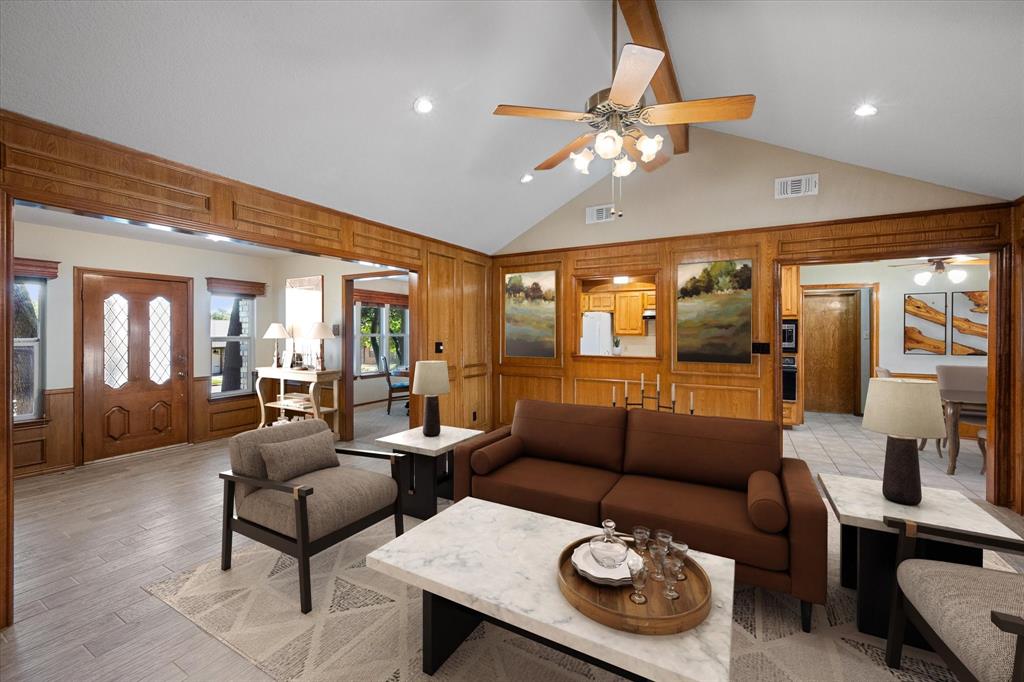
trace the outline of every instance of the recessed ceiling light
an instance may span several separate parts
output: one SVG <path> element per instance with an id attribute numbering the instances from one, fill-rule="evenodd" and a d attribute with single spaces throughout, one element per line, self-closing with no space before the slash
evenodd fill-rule
<path id="1" fill-rule="evenodd" d="M 877 114 L 877 107 L 871 104 L 865 103 L 857 107 L 854 112 L 856 116 L 864 117 L 873 116 Z"/>
<path id="2" fill-rule="evenodd" d="M 629 276 L 613 276 L 613 284 L 628 284 L 630 280 Z"/>
<path id="3" fill-rule="evenodd" d="M 526 184 L 530 182 L 534 179 L 533 175 L 529 173 L 525 173 L 520 179 L 521 184 Z"/>
<path id="4" fill-rule="evenodd" d="M 215 242 L 227 242 L 232 240 L 227 237 L 219 235 L 213 234 L 207 234 L 205 239 Z"/>
<path id="5" fill-rule="evenodd" d="M 174 229 L 169 226 L 162 225 L 158 224 L 153 224 L 147 223 L 146 226 L 151 229 L 159 231 L 171 232 Z"/>
<path id="6" fill-rule="evenodd" d="M 432 100 L 426 96 L 420 96 L 413 102 L 413 107 L 416 112 L 422 114 L 426 114 L 431 112 L 434 106 Z"/>

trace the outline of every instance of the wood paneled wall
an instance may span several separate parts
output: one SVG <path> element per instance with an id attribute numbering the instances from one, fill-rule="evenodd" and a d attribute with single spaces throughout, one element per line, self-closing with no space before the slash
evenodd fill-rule
<path id="1" fill-rule="evenodd" d="M 1014 203 L 1012 210 L 1012 219 L 1015 234 L 1012 250 L 1012 319 L 1014 368 L 1013 366 L 1014 390 L 1012 401 L 1015 422 L 1011 442 L 1014 510 L 1024 515 L 1024 195 Z"/>
<path id="2" fill-rule="evenodd" d="M 667 404 L 670 386 L 677 386 L 677 412 L 687 412 L 692 391 L 696 414 L 781 420 L 781 398 L 777 367 L 779 362 L 778 333 L 781 265 L 788 265 L 992 251 L 1007 253 L 1011 243 L 1021 244 L 1019 218 L 1015 243 L 1009 204 L 805 224 L 501 256 L 495 257 L 492 284 L 494 359 L 497 375 L 494 385 L 497 423 L 509 423 L 517 398 L 530 397 L 585 404 L 610 404 L 612 385 L 622 401 L 624 380 L 638 381 L 642 371 L 652 384 L 657 373 L 662 379 L 662 402 Z M 746 257 L 754 260 L 752 341 L 771 344 L 769 354 L 753 356 L 750 365 L 678 363 L 674 356 L 676 270 L 678 263 Z M 585 277 L 652 274 L 658 277 L 657 358 L 598 358 L 577 356 L 578 326 L 574 280 Z M 550 269 L 558 271 L 558 301 L 557 356 L 549 361 L 504 357 L 502 306 L 504 273 Z M 1000 365 L 1013 368 L 1009 327 L 1020 336 L 1021 304 L 1016 303 L 1014 319 L 1006 318 L 1002 331 Z M 1010 391 L 1015 391 L 1018 402 L 1024 391 L 1024 378 L 1016 368 L 1016 386 L 1004 381 L 1005 400 L 993 404 L 1012 404 Z M 1007 505 L 1014 496 L 1009 475 L 989 499 Z M 1013 428 L 1017 438 L 1024 438 L 1008 407 L 1002 421 L 1006 438 Z M 1007 440 L 997 446 L 998 457 L 1009 467 L 1011 443 Z M 1020 292 L 1020 253 L 1015 270 L 1018 296 Z M 639 386 L 631 383 L 631 399 L 637 398 Z M 1016 339 L 1019 359 L 1022 340 Z"/>
<path id="3" fill-rule="evenodd" d="M 17 424 L 14 428 L 12 457 L 15 478 L 57 471 L 74 467 L 74 393 L 72 388 L 44 390 L 43 399 L 43 415 L 41 419 Z"/>
<path id="4" fill-rule="evenodd" d="M 220 398 L 210 398 L 210 377 L 194 377 L 192 388 L 191 413 L 191 442 L 201 442 L 228 437 L 255 428 L 259 421 L 259 402 L 254 394 Z"/>
<path id="5" fill-rule="evenodd" d="M 487 255 L 276 193 L 0 109 L 0 200 L 4 209 L 0 221 L 0 279 L 4 286 L 0 348 L 0 498 L 0 627 L 11 622 L 12 594 L 12 468 L 10 416 L 10 312 L 8 301 L 11 285 L 13 199 L 223 235 L 264 245 L 284 247 L 308 253 L 377 262 L 412 270 L 410 294 L 418 297 L 411 328 L 413 352 L 420 359 L 447 359 L 451 364 L 451 391 L 442 413 L 446 424 L 489 428 L 491 421 L 490 403 L 491 351 L 488 328 L 491 319 L 489 290 L 491 259 Z M 207 435 L 232 431 L 245 408 L 215 402 L 207 427 Z M 414 425 L 422 419 L 420 399 L 412 400 L 411 419 Z M 434 341 L 444 342 L 444 353 L 434 353 Z"/>

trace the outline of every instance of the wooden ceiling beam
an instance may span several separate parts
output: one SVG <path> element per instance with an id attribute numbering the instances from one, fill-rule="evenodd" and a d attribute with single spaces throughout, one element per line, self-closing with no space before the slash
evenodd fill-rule
<path id="1" fill-rule="evenodd" d="M 683 101 L 683 96 L 676 77 L 676 73 L 666 39 L 655 0 L 619 0 L 619 5 L 634 43 L 661 50 L 665 53 L 665 57 L 651 82 L 651 87 L 658 104 Z M 688 149 L 688 125 L 673 125 L 668 127 L 675 154 L 687 153 Z"/>

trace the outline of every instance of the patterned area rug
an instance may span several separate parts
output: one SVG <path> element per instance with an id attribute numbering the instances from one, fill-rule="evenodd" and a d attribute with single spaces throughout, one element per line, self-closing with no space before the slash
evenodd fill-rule
<path id="1" fill-rule="evenodd" d="M 393 538 L 393 523 L 388 519 L 312 559 L 313 612 L 300 614 L 295 559 L 255 543 L 236 550 L 231 571 L 220 571 L 219 557 L 145 588 L 277 680 L 285 680 L 548 680 L 552 682 L 617 679 L 613 675 L 492 625 L 482 624 L 432 679 L 421 672 L 421 592 L 366 567 L 365 555 Z M 800 631 L 798 601 L 786 595 L 738 584 L 735 593 L 732 663 L 732 680 L 778 682 L 816 680 L 928 682 L 956 680 L 934 654 L 907 647 L 901 671 L 890 671 L 884 664 L 884 641 L 857 632 L 854 622 L 854 593 L 838 586 L 838 526 L 830 516 L 830 584 L 827 607 L 815 607 L 812 633 Z M 986 552 L 986 566 L 1009 569 L 999 558 Z M 417 523 L 407 516 L 407 528 Z"/>

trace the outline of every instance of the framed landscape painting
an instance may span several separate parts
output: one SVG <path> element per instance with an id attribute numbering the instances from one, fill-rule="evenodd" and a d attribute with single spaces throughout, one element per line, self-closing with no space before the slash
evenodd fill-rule
<path id="1" fill-rule="evenodd" d="M 945 292 L 925 293 L 906 294 L 904 301 L 904 354 L 946 355 L 947 296 Z"/>
<path id="2" fill-rule="evenodd" d="M 752 259 L 737 259 L 678 264 L 676 302 L 676 346 L 677 362 L 749 364 L 751 360 L 752 330 Z"/>
<path id="3" fill-rule="evenodd" d="M 987 355 L 988 335 L 988 314 L 989 292 L 985 291 L 968 291 L 952 293 L 952 312 L 951 355 L 982 356 Z"/>
<path id="4" fill-rule="evenodd" d="M 504 276 L 504 327 L 505 355 L 509 357 L 536 358 L 554 358 L 556 354 L 557 297 L 556 270 L 510 273 Z"/>

